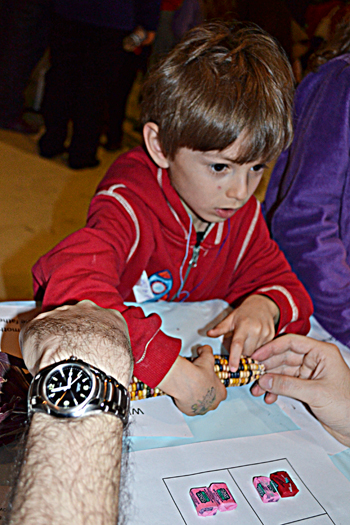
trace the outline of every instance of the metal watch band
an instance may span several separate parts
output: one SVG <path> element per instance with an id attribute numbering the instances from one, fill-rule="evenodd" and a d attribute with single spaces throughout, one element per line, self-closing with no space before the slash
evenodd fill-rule
<path id="1" fill-rule="evenodd" d="M 110 413 L 120 418 L 124 425 L 127 424 L 129 416 L 130 396 L 128 390 L 114 378 L 106 374 L 101 370 L 71 355 L 70 358 L 53 364 L 40 370 L 32 380 L 28 393 L 28 412 L 42 412 L 53 415 L 57 417 L 74 418 L 81 417 L 98 413 Z M 81 407 L 79 406 L 76 411 L 72 410 L 68 413 L 58 406 L 51 406 L 47 399 L 44 390 L 45 379 L 49 374 L 57 369 L 62 365 L 71 365 L 81 366 L 88 369 L 90 373 L 94 376 L 96 383 L 94 393 L 87 403 Z"/>
<path id="2" fill-rule="evenodd" d="M 114 414 L 121 419 L 125 426 L 128 422 L 129 415 L 130 397 L 128 390 L 114 378 L 105 374 L 104 372 L 90 365 L 90 368 L 97 374 L 101 374 L 101 379 L 106 387 L 103 405 L 100 406 L 102 412 Z"/>

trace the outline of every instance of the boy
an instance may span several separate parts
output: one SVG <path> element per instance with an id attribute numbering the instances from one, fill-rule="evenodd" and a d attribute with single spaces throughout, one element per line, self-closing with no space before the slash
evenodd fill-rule
<path id="1" fill-rule="evenodd" d="M 71 235 L 38 261 L 33 270 L 36 299 L 43 299 L 44 310 L 88 298 L 104 308 L 114 308 L 121 311 L 128 325 L 135 362 L 135 375 L 151 387 L 158 386 L 172 397 L 183 412 L 193 415 L 215 408 L 227 394 L 213 370 L 213 356 L 210 346 L 203 347 L 194 363 L 178 356 L 182 342 L 164 335 L 158 315 L 145 316 L 140 308 L 127 308 L 123 302 L 137 300 L 197 301 L 218 298 L 227 300 L 235 309 L 208 334 L 214 337 L 233 334 L 230 350 L 230 368 L 235 371 L 241 354 L 250 355 L 263 344 L 273 339 L 276 333 L 293 332 L 307 333 L 312 307 L 310 300 L 275 243 L 271 241 L 260 211 L 260 206 L 253 194 L 262 176 L 266 162 L 277 156 L 289 144 L 292 135 L 290 111 L 293 81 L 288 61 L 274 40 L 256 27 L 236 27 L 231 29 L 220 23 L 198 26 L 151 72 L 144 86 L 142 115 L 145 150 L 139 147 L 121 156 L 110 168 L 91 203 L 86 227 Z"/>

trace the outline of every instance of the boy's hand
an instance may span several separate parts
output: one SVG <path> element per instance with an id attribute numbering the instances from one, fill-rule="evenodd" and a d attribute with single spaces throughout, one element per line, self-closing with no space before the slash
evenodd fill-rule
<path id="1" fill-rule="evenodd" d="M 214 359 L 213 352 L 210 346 L 206 345 L 198 349 L 199 357 L 192 362 L 183 357 L 179 356 L 168 373 L 158 386 L 162 390 L 169 395 L 173 397 L 178 408 L 184 413 L 190 416 L 198 415 L 202 415 L 210 410 L 214 410 L 227 395 L 226 389 L 217 376 L 214 371 Z"/>
<path id="2" fill-rule="evenodd" d="M 273 339 L 275 335 L 275 324 L 279 318 L 279 310 L 275 302 L 263 295 L 253 295 L 246 298 L 239 307 L 234 310 L 222 321 L 215 327 L 207 332 L 209 337 L 217 337 L 223 335 L 226 337 L 232 336 L 230 347 L 229 366 L 231 371 L 236 371 L 239 365 L 241 355 L 249 356 L 259 347 Z"/>

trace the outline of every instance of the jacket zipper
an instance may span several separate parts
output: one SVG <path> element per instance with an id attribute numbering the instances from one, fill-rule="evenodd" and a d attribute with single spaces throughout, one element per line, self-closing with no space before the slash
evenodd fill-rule
<path id="1" fill-rule="evenodd" d="M 193 249 L 192 257 L 187 268 L 185 276 L 181 288 L 183 288 L 187 280 L 189 274 L 192 268 L 197 266 L 197 262 L 199 257 L 200 247 L 201 239 L 198 243 L 198 239 Z M 179 292 L 181 291 L 183 290 L 179 290 Z"/>
<path id="2" fill-rule="evenodd" d="M 193 251 L 192 256 L 187 268 L 186 273 L 181 286 L 177 292 L 171 300 L 178 298 L 184 287 L 192 267 L 196 267 L 198 261 L 201 244 L 210 225 L 209 223 L 207 227 L 204 232 L 203 230 L 202 232 L 197 232 L 197 238 L 196 243 L 193 248 Z"/>

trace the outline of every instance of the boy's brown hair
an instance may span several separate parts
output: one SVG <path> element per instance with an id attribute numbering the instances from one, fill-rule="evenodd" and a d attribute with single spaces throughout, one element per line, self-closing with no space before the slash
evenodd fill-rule
<path id="1" fill-rule="evenodd" d="M 222 22 L 202 24 L 188 32 L 182 40 L 164 59 L 151 69 L 143 87 L 142 96 L 142 123 L 153 122 L 159 126 L 159 139 L 164 154 L 173 160 L 178 149 L 182 147 L 200 151 L 223 150 L 234 142 L 242 132 L 245 139 L 235 161 L 241 164 L 257 160 L 268 161 L 278 156 L 290 143 L 292 136 L 291 108 L 294 88 L 292 71 L 284 51 L 272 37 L 256 26 L 237 23 L 230 27 Z"/>

